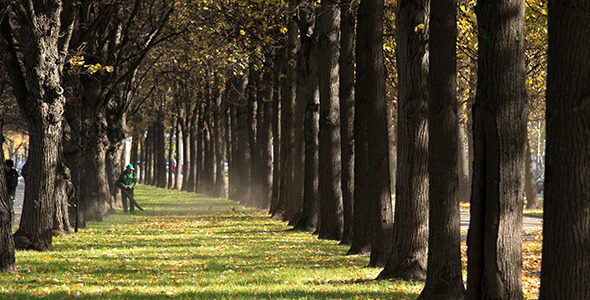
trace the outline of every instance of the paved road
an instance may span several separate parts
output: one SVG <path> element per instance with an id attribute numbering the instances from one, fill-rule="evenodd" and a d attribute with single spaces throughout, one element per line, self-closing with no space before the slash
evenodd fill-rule
<path id="1" fill-rule="evenodd" d="M 542 229 L 542 218 L 525 215 L 524 217 L 523 215 L 523 230 L 537 230 Z M 461 212 L 461 229 L 468 229 L 469 225 L 470 216 L 468 212 Z"/>
<path id="2" fill-rule="evenodd" d="M 15 213 L 15 219 L 13 225 L 19 224 L 22 210 L 22 206 L 24 195 L 24 179 L 21 177 L 19 177 L 19 183 L 17 187 L 16 194 L 16 199 L 14 207 Z M 526 216 L 526 214 L 523 218 L 523 230 L 535 230 L 542 229 L 542 218 L 536 217 Z M 468 229 L 470 216 L 468 212 L 461 212 L 461 229 Z"/>
<path id="3" fill-rule="evenodd" d="M 19 177 L 18 185 L 16 191 L 16 200 L 14 206 L 15 215 L 15 219 L 13 221 L 13 227 L 18 224 L 20 223 L 20 218 L 22 211 L 22 205 L 24 197 L 24 179 L 23 177 Z"/>

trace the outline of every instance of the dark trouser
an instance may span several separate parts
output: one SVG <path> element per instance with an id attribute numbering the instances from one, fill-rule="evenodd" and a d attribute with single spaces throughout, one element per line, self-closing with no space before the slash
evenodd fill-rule
<path id="1" fill-rule="evenodd" d="M 132 197 L 134 196 L 133 189 L 123 189 L 122 192 L 122 198 L 124 213 L 127 213 L 128 209 L 128 198 L 129 200 L 128 194 Z M 130 213 L 134 213 L 134 207 L 135 207 L 132 201 L 130 199 L 129 201 L 129 209 Z"/>

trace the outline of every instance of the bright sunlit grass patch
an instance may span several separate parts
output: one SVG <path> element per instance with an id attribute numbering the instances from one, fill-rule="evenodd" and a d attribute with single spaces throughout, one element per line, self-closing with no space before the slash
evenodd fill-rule
<path id="1" fill-rule="evenodd" d="M 319 240 L 312 234 L 288 231 L 285 223 L 226 199 L 214 199 L 191 193 L 172 191 L 140 185 L 135 191 L 136 199 L 146 210 L 135 215 L 125 215 L 120 211 L 99 223 L 91 223 L 72 237 L 61 236 L 54 239 L 54 250 L 49 252 L 16 251 L 18 273 L 0 275 L 0 297 L 18 298 L 43 297 L 51 299 L 74 298 L 118 299 L 137 298 L 223 299 L 246 298 L 325 299 L 408 299 L 417 297 L 423 286 L 422 282 L 386 281 L 374 281 L 381 269 L 367 268 L 369 256 L 344 256 L 348 248 L 333 241 Z"/>

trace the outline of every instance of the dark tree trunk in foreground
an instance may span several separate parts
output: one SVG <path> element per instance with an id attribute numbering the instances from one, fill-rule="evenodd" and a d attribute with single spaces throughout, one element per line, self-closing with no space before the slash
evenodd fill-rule
<path id="1" fill-rule="evenodd" d="M 352 243 L 354 222 L 353 218 L 354 208 L 354 106 L 355 60 L 354 56 L 355 28 L 355 22 L 356 2 L 345 0 L 341 0 L 341 26 L 340 59 L 340 83 L 339 87 L 340 109 L 341 148 L 342 162 L 342 188 L 343 210 L 344 229 L 343 233 L 342 244 L 349 245 Z"/>
<path id="2" fill-rule="evenodd" d="M 527 137 L 526 132 L 527 115 L 526 74 L 524 53 L 525 47 L 524 35 L 525 3 L 519 0 L 495 1 L 484 0 L 478 2 L 476 10 L 479 24 L 478 83 L 473 115 L 474 156 L 471 204 L 471 221 L 468 236 L 468 258 L 467 299 L 522 299 L 522 215 L 524 200 L 524 172 Z"/>
<path id="3" fill-rule="evenodd" d="M 65 100 L 62 79 L 63 66 L 68 45 L 75 14 L 75 2 L 69 1 L 45 0 L 47 1 L 21 1 L 12 3 L 14 10 L 14 17 L 11 21 L 17 24 L 11 38 L 5 35 L 8 42 L 12 43 L 14 38 L 18 44 L 21 55 L 22 67 L 11 70 L 14 74 L 10 79 L 20 78 L 12 82 L 20 109 L 29 126 L 29 155 L 26 167 L 27 175 L 23 209 L 20 227 L 14 236 L 15 246 L 19 249 L 29 249 L 41 251 L 50 250 L 52 246 L 52 233 L 55 208 L 55 188 L 58 162 L 61 156 L 60 146 L 62 137 L 62 126 Z"/>
<path id="4" fill-rule="evenodd" d="M 369 179 L 370 193 L 366 195 L 370 204 L 373 223 L 372 229 L 371 254 L 369 265 L 375 267 L 384 267 L 391 252 L 393 233 L 393 217 L 390 184 L 388 124 L 388 113 L 385 94 L 385 77 L 383 47 L 383 24 L 384 4 L 383 0 L 362 0 L 359 5 L 357 31 L 358 29 L 357 49 L 357 84 L 358 98 L 366 97 L 366 112 L 371 118 L 366 127 L 367 136 Z"/>
<path id="5" fill-rule="evenodd" d="M 407 280 L 423 280 L 426 275 L 428 240 L 428 163 L 427 90 L 426 76 L 427 70 L 427 53 L 429 4 L 428 0 L 411 1 L 401 0 L 398 3 L 397 27 L 398 33 L 398 77 L 399 85 L 398 108 L 398 135 L 397 156 L 398 166 L 396 180 L 396 200 L 394 222 L 394 240 L 392 252 L 387 264 L 378 278 L 397 278 Z"/>
<path id="6" fill-rule="evenodd" d="M 320 120 L 319 143 L 319 181 L 320 201 L 319 238 L 324 239 L 341 240 L 343 231 L 343 210 L 341 184 L 341 174 L 340 109 L 338 93 L 339 89 L 338 67 L 339 53 L 339 47 L 340 11 L 337 0 L 326 0 L 321 3 L 320 8 L 317 12 L 318 48 L 318 77 L 320 97 Z"/>
<path id="7" fill-rule="evenodd" d="M 319 96 L 317 70 L 317 45 L 314 38 L 314 32 L 315 14 L 313 10 L 313 6 L 308 4 L 301 15 L 301 19 L 306 21 L 300 23 L 300 30 L 302 37 L 301 51 L 306 59 L 301 62 L 301 66 L 303 73 L 305 84 L 305 97 L 304 136 L 305 151 L 304 172 L 303 203 L 301 215 L 298 222 L 294 227 L 294 230 L 311 231 L 315 230 L 317 226 L 318 216 L 318 154 L 319 112 Z"/>
<path id="8" fill-rule="evenodd" d="M 543 255 L 541 277 L 540 299 L 590 299 L 590 166 L 590 123 L 587 118 L 590 114 L 590 98 L 588 90 L 590 63 L 590 30 L 588 13 L 590 6 L 587 1 L 574 0 L 570 1 L 549 1 L 549 32 L 547 98 L 547 148 L 543 235 Z"/>
<path id="9" fill-rule="evenodd" d="M 464 298 L 464 288 L 462 280 L 460 238 L 460 221 L 458 167 L 458 134 L 457 125 L 459 121 L 457 107 L 456 76 L 456 20 L 457 0 L 447 0 L 445 1 L 431 1 L 430 8 L 430 30 L 430 65 L 428 79 L 429 102 L 428 100 L 429 148 L 428 168 L 429 172 L 429 246 L 426 283 L 419 299 L 455 299 L 460 300 Z"/>

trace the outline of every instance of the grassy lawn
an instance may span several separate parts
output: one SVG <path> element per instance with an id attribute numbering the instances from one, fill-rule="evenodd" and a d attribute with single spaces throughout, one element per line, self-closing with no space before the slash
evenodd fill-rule
<path id="1" fill-rule="evenodd" d="M 136 199 L 146 210 L 135 215 L 123 215 L 120 211 L 99 223 L 91 223 L 74 236 L 54 238 L 54 251 L 44 253 L 17 251 L 16 255 L 18 272 L 13 274 L 0 274 L 0 298 L 20 299 L 42 297 L 50 299 L 77 298 L 114 299 L 153 298 L 232 299 L 238 298 L 335 299 L 408 299 L 417 297 L 423 286 L 421 282 L 385 281 L 373 281 L 381 269 L 367 268 L 368 256 L 345 256 L 348 246 L 338 246 L 337 242 L 320 240 L 308 233 L 290 232 L 284 222 L 270 219 L 266 214 L 242 207 L 230 200 L 206 198 L 200 195 L 166 190 L 140 185 L 136 190 Z"/>

